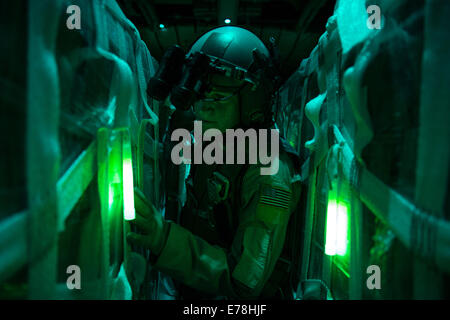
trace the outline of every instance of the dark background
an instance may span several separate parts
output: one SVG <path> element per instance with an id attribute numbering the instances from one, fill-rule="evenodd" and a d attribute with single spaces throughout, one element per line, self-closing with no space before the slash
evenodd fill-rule
<path id="1" fill-rule="evenodd" d="M 214 27 L 226 25 L 223 21 L 227 18 L 231 19 L 230 25 L 239 26 L 249 29 L 267 44 L 270 37 L 274 37 L 279 50 L 282 63 L 281 70 L 283 79 L 287 79 L 298 67 L 301 60 L 309 56 L 311 51 L 317 43 L 320 36 L 324 33 L 327 19 L 332 16 L 336 0 L 281 0 L 277 1 L 257 0 L 118 0 L 119 4 L 127 17 L 135 24 L 154 58 L 159 61 L 166 48 L 177 43 L 187 50 L 192 43 L 205 32 Z M 164 29 L 159 25 L 164 25 Z"/>

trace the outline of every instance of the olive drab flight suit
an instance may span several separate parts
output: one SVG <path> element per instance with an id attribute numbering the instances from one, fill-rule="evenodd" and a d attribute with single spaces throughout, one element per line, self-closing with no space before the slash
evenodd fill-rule
<path id="1" fill-rule="evenodd" d="M 300 189 L 298 183 L 293 184 L 293 179 L 296 175 L 292 158 L 285 150 L 287 144 L 283 141 L 280 145 L 279 171 L 274 175 L 260 175 L 260 165 L 193 165 L 187 183 L 187 199 L 180 216 L 179 223 L 171 223 L 165 244 L 154 264 L 156 268 L 170 276 L 179 283 L 180 293 L 183 299 L 243 298 L 272 297 L 279 286 L 279 278 L 287 274 L 288 270 L 282 268 L 281 257 L 290 215 L 298 200 Z"/>

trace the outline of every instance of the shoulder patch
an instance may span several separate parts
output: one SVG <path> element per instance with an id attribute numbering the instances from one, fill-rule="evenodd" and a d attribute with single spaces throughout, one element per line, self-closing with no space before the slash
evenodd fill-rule
<path id="1" fill-rule="evenodd" d="M 259 200 L 259 204 L 280 208 L 288 210 L 289 208 L 291 197 L 291 192 L 287 190 L 272 186 L 262 186 L 261 192 Z"/>

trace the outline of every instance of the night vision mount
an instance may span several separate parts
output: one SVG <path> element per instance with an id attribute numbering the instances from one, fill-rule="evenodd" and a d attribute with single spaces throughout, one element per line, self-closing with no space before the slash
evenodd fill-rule
<path id="1" fill-rule="evenodd" d="M 264 76 L 272 82 L 278 81 L 278 79 L 274 64 L 265 57 L 257 50 L 253 51 L 253 61 L 248 70 L 241 68 L 219 58 L 207 55 L 202 52 L 195 52 L 187 57 L 180 46 L 174 45 L 167 49 L 162 58 L 158 69 L 154 76 L 150 79 L 147 90 L 148 94 L 157 101 L 165 101 L 170 93 L 170 102 L 178 109 L 187 110 L 198 100 L 205 98 L 205 93 L 210 92 L 212 88 L 210 81 L 212 75 L 221 75 L 252 85 L 251 90 L 254 91 L 262 82 Z"/>

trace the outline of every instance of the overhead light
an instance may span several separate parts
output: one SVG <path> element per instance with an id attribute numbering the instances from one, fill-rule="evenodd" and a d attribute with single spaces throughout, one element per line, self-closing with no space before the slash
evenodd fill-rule
<path id="1" fill-rule="evenodd" d="M 226 24 L 230 24 L 231 22 L 232 21 L 228 18 L 227 17 L 224 21 Z"/>
<path id="2" fill-rule="evenodd" d="M 159 24 L 160 29 L 164 29 L 165 27 L 165 25 L 163 24 Z"/>

